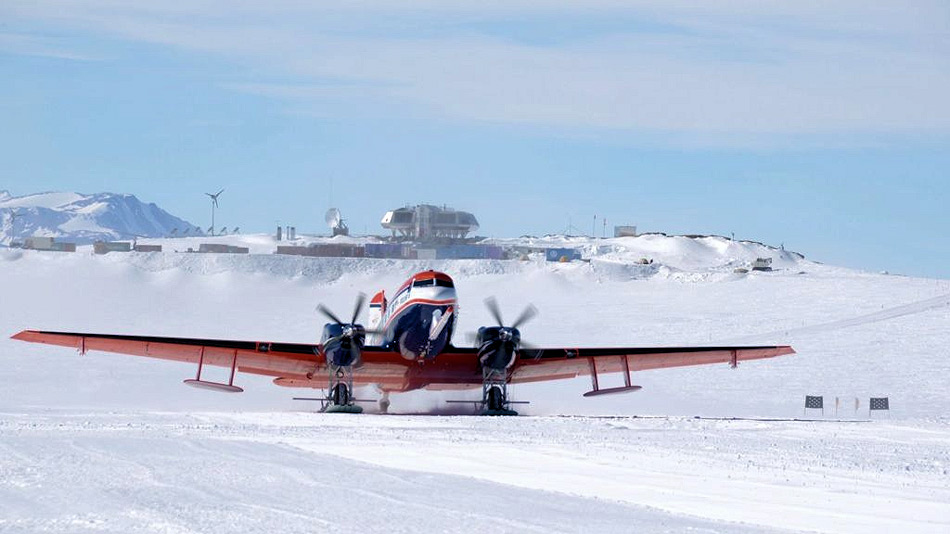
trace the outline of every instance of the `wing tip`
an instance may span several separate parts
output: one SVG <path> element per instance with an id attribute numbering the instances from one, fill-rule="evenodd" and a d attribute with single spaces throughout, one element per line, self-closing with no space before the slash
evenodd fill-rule
<path id="1" fill-rule="evenodd" d="M 22 341 L 30 341 L 33 336 L 39 332 L 32 330 L 24 330 L 17 333 L 9 338 L 12 339 Z"/>

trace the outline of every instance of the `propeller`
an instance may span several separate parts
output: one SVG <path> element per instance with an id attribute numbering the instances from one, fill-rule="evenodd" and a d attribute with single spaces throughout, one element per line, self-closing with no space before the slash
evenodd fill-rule
<path id="1" fill-rule="evenodd" d="M 500 327 L 504 329 L 517 329 L 524 324 L 536 317 L 538 313 L 537 309 L 533 304 L 529 304 L 518 317 L 511 326 L 506 327 L 496 298 L 492 296 L 485 299 L 485 304 L 492 316 Z"/>
<path id="2" fill-rule="evenodd" d="M 331 310 L 323 304 L 319 304 L 317 308 L 322 314 L 335 323 L 340 324 L 355 324 L 365 302 L 366 294 L 362 292 L 358 294 L 354 307 L 352 317 L 349 323 L 345 323 Z"/>
<path id="3" fill-rule="evenodd" d="M 349 322 L 344 321 L 330 309 L 322 303 L 317 306 L 317 310 L 334 323 L 343 326 L 343 331 L 341 335 L 330 340 L 337 340 L 343 337 L 353 338 L 356 334 L 358 330 L 366 334 L 380 334 L 383 330 L 373 329 L 366 329 L 356 323 L 357 320 L 363 309 L 367 297 L 365 293 L 360 292 L 357 296 L 353 311 L 352 316 Z"/>
<path id="4" fill-rule="evenodd" d="M 355 323 L 361 311 L 366 299 L 366 294 L 361 292 L 357 295 L 357 299 L 355 303 L 351 323 Z"/>
<path id="5" fill-rule="evenodd" d="M 329 319 L 335 323 L 342 324 L 342 320 L 337 317 L 331 310 L 321 303 L 317 308 L 317 309 Z"/>
<path id="6" fill-rule="evenodd" d="M 467 343 L 474 346 L 478 349 L 478 336 L 476 332 L 465 332 L 464 336 Z M 536 351 L 541 349 L 539 347 L 531 343 L 521 339 L 519 343 L 519 350 Z"/>
<path id="7" fill-rule="evenodd" d="M 493 296 L 484 300 L 489 312 L 497 324 L 497 327 L 484 328 L 479 330 L 480 335 L 487 336 L 483 339 L 479 340 L 479 335 L 473 336 L 475 340 L 480 341 L 479 352 L 482 364 L 493 369 L 500 370 L 511 366 L 517 356 L 516 352 L 525 349 L 531 350 L 531 344 L 522 342 L 519 327 L 531 320 L 539 313 L 537 309 L 533 304 L 528 305 L 510 326 L 506 326 L 497 301 Z"/>
<path id="8" fill-rule="evenodd" d="M 365 302 L 366 295 L 359 292 L 354 307 L 352 317 L 348 323 L 321 302 L 316 309 L 338 327 L 337 328 L 326 330 L 324 335 L 332 331 L 336 335 L 322 340 L 318 350 L 327 358 L 328 364 L 332 361 L 335 366 L 360 366 L 361 352 L 364 343 L 366 331 L 362 326 L 356 323 Z"/>

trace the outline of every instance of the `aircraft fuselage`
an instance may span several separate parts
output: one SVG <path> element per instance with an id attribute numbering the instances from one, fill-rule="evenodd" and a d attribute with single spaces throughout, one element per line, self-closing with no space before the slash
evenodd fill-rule
<path id="1" fill-rule="evenodd" d="M 398 352 L 407 359 L 416 360 L 433 359 L 450 344 L 458 311 L 456 291 L 451 277 L 443 273 L 434 271 L 424 271 L 414 275 L 399 288 L 391 299 L 387 299 L 382 290 L 371 299 L 369 330 L 380 330 L 379 334 L 368 336 L 367 344 L 386 347 Z"/>

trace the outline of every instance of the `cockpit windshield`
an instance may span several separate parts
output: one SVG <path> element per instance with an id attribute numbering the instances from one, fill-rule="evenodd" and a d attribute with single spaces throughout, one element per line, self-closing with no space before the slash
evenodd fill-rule
<path id="1" fill-rule="evenodd" d="M 433 278 L 432 279 L 418 280 L 414 281 L 412 285 L 414 287 L 430 287 L 434 286 L 443 287 L 453 288 L 455 286 L 451 281 Z"/>

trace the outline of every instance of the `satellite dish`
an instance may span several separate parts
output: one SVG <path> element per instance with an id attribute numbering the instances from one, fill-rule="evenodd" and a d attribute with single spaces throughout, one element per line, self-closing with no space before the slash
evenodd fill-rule
<path id="1" fill-rule="evenodd" d="M 325 220 L 330 229 L 338 228 L 342 219 L 341 214 L 339 209 L 335 208 L 330 208 L 326 213 Z"/>

